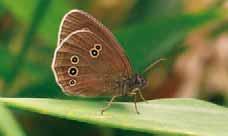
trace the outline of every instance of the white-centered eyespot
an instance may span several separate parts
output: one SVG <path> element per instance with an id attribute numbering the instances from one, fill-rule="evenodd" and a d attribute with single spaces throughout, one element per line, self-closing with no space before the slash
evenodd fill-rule
<path id="1" fill-rule="evenodd" d="M 70 80 L 69 81 L 69 85 L 71 86 L 75 86 L 77 82 L 75 81 L 77 80 L 72 79 Z"/>
<path id="2" fill-rule="evenodd" d="M 100 44 L 95 44 L 94 47 L 96 49 L 99 51 L 103 50 L 102 49 L 102 45 Z"/>
<path id="3" fill-rule="evenodd" d="M 90 56 L 93 58 L 97 58 L 99 55 L 99 51 L 97 49 L 93 48 L 88 52 L 90 52 Z"/>
<path id="4" fill-rule="evenodd" d="M 78 64 L 79 62 L 79 57 L 77 55 L 73 55 L 71 58 L 71 63 L 74 64 Z"/>
<path id="5" fill-rule="evenodd" d="M 69 76 L 70 76 L 74 77 L 78 75 L 78 71 L 79 72 L 77 67 L 73 66 L 69 68 L 68 71 Z"/>

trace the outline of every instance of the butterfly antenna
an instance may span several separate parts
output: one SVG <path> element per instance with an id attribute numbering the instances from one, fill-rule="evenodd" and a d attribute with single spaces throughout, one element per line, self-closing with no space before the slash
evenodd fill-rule
<path id="1" fill-rule="evenodd" d="M 168 59 L 160 58 L 161 59 L 157 60 L 153 63 L 148 66 L 143 72 L 143 74 L 144 74 L 151 70 L 151 68 L 152 68 L 156 65 L 160 63 L 162 61 L 166 60 Z"/>

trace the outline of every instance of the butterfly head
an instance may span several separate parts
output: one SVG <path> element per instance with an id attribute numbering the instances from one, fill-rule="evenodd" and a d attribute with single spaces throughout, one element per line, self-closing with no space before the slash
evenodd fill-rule
<path id="1" fill-rule="evenodd" d="M 136 88 L 138 88 L 143 89 L 147 84 L 147 82 L 145 78 L 139 74 L 136 74 L 133 79 L 134 79 L 134 83 Z"/>

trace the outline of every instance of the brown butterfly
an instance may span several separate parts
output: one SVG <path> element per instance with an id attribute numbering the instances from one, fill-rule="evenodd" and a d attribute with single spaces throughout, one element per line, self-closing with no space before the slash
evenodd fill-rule
<path id="1" fill-rule="evenodd" d="M 139 113 L 137 107 L 136 102 L 136 98 L 138 94 L 144 100 L 140 90 L 143 89 L 147 83 L 145 79 L 138 74 L 133 74 L 132 69 L 130 63 L 123 50 L 111 32 L 102 24 L 95 19 L 95 18 L 81 10 L 72 10 L 65 15 L 62 20 L 59 31 L 58 38 L 57 47 L 55 51 L 53 60 L 52 67 L 56 80 L 58 84 L 65 93 L 70 95 L 91 96 L 113 96 L 111 100 L 106 107 L 101 110 L 101 114 L 108 109 L 116 97 L 121 96 L 134 96 L 135 100 L 135 108 L 137 113 Z"/>

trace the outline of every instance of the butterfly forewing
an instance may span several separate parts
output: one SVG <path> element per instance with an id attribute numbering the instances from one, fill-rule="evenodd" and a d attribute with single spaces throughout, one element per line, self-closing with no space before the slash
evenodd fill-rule
<path id="1" fill-rule="evenodd" d="M 66 14 L 63 18 L 60 26 L 58 38 L 58 46 L 62 44 L 59 44 L 70 34 L 75 31 L 84 29 L 87 30 L 87 29 L 94 33 L 110 46 L 118 53 L 117 55 L 121 57 L 121 60 L 125 67 L 126 70 L 130 75 L 132 70 L 129 62 L 127 57 L 125 55 L 124 51 L 119 44 L 116 39 L 110 31 L 101 23 L 96 19 L 87 13 L 83 11 L 79 10 L 72 10 Z"/>
<path id="2" fill-rule="evenodd" d="M 79 10 L 72 10 L 65 14 L 65 15 L 62 20 L 59 31 L 58 44 L 60 44 L 62 40 L 66 38 L 69 34 L 75 31 L 84 29 L 88 29 L 95 33 L 105 41 L 109 44 L 118 44 L 113 35 L 105 26 L 96 19 L 87 13 L 83 11 Z"/>
<path id="3" fill-rule="evenodd" d="M 127 68 L 126 65 L 121 58 L 118 51 L 114 49 L 116 46 L 111 46 L 105 41 L 95 33 L 84 29 L 82 30 L 75 31 L 70 34 L 64 39 L 56 50 L 55 55 L 53 62 L 53 70 L 55 74 L 56 79 L 62 89 L 67 93 L 73 95 L 97 96 L 98 95 L 118 95 L 120 90 L 115 82 L 121 80 L 121 78 L 127 78 L 132 75 Z"/>

